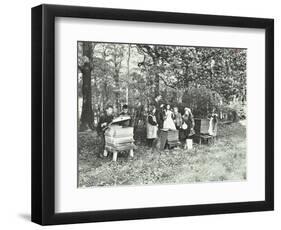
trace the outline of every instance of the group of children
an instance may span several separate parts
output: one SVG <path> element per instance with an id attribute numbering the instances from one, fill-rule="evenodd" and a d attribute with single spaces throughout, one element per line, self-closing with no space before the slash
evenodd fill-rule
<path id="1" fill-rule="evenodd" d="M 155 140 L 159 137 L 160 129 L 165 131 L 170 130 L 178 130 L 180 134 L 180 140 L 186 140 L 194 135 L 194 124 L 195 126 L 193 115 L 190 108 L 184 108 L 184 113 L 182 114 L 178 111 L 178 107 L 171 108 L 170 104 L 161 104 L 158 109 L 155 105 L 151 106 L 148 114 L 147 121 L 147 141 L 149 146 L 152 147 Z"/>
<path id="2" fill-rule="evenodd" d="M 162 104 L 158 107 L 155 105 L 150 106 L 146 121 L 146 133 L 147 141 L 148 145 L 152 147 L 159 135 L 160 130 L 179 130 L 180 136 L 183 141 L 191 137 L 194 133 L 194 121 L 192 113 L 189 108 L 185 108 L 183 115 L 178 111 L 178 107 L 171 108 L 169 104 L 166 105 Z M 113 106 L 107 106 L 105 113 L 100 119 L 98 126 L 98 131 L 101 138 L 101 157 L 105 146 L 104 132 L 111 123 L 114 117 L 113 114 Z M 130 116 L 127 104 L 123 105 L 121 113 L 119 113 L 119 116 Z M 128 126 L 132 126 L 132 119 L 121 122 L 121 123 L 117 125 Z"/>

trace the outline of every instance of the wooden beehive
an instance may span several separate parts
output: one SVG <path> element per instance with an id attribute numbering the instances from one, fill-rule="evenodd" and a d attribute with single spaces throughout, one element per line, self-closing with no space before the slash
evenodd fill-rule
<path id="1" fill-rule="evenodd" d="M 169 130 L 167 134 L 167 141 L 178 141 L 179 135 L 179 134 L 178 130 Z"/>
<path id="2" fill-rule="evenodd" d="M 117 125 L 111 125 L 105 132 L 105 136 L 121 138 L 122 137 L 128 137 L 133 136 L 133 127 L 124 127 Z"/>
<path id="3" fill-rule="evenodd" d="M 195 120 L 194 118 L 195 123 L 195 127 L 194 128 L 195 134 L 199 135 L 200 134 L 208 134 L 209 128 L 209 120 L 207 119 L 200 119 L 196 118 Z"/>
<path id="4" fill-rule="evenodd" d="M 106 147 L 110 148 L 111 149 L 121 150 L 130 149 L 132 148 L 134 143 L 133 134 L 133 127 L 124 127 L 116 125 L 112 125 L 106 130 L 105 135 L 105 139 Z"/>
<path id="5" fill-rule="evenodd" d="M 167 134 L 167 142 L 170 147 L 177 146 L 179 141 L 179 131 L 177 130 L 169 130 Z"/>

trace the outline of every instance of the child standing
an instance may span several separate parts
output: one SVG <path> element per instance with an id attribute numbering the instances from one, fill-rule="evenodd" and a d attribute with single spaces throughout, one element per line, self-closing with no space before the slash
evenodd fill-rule
<path id="1" fill-rule="evenodd" d="M 174 107 L 173 110 L 173 115 L 172 117 L 175 124 L 177 131 L 178 129 L 178 135 L 180 141 L 182 138 L 182 129 L 181 131 L 183 120 L 182 122 L 182 117 L 181 113 L 178 112 L 178 107 Z"/>
<path id="2" fill-rule="evenodd" d="M 152 106 L 148 115 L 147 122 L 147 140 L 149 147 L 153 147 L 153 143 L 154 141 L 157 137 L 158 126 L 155 114 L 156 110 L 155 106 Z"/>
<path id="3" fill-rule="evenodd" d="M 103 116 L 101 116 L 98 126 L 98 134 L 100 138 L 100 150 L 99 157 L 103 158 L 102 157 L 104 156 L 105 148 L 105 131 L 112 121 L 114 117 L 113 114 L 113 107 L 110 105 L 108 105 Z"/>
<path id="4" fill-rule="evenodd" d="M 185 145 L 184 147 L 186 150 L 187 146 L 187 139 L 191 138 L 192 135 L 194 135 L 194 127 L 195 123 L 194 120 L 193 115 L 190 109 L 186 107 L 184 110 L 184 113 L 182 117 L 183 124 L 182 127 L 185 141 Z"/>
<path id="5" fill-rule="evenodd" d="M 165 110 L 166 108 L 165 113 L 166 119 L 164 120 L 163 127 L 165 129 L 172 130 L 176 130 L 176 127 L 172 117 L 173 113 L 171 110 L 170 106 L 171 105 L 167 104 Z"/>
<path id="6" fill-rule="evenodd" d="M 131 117 L 128 110 L 128 106 L 129 105 L 125 104 L 122 106 L 122 110 L 120 114 L 118 115 L 123 116 L 127 116 Z M 119 125 L 124 126 L 122 127 L 127 127 L 131 126 L 131 119 L 127 120 L 126 120 L 119 123 Z"/>
<path id="7" fill-rule="evenodd" d="M 182 116 L 178 111 L 178 107 L 174 107 L 173 110 L 173 114 L 172 116 L 177 130 L 179 130 L 181 128 L 182 124 Z"/>

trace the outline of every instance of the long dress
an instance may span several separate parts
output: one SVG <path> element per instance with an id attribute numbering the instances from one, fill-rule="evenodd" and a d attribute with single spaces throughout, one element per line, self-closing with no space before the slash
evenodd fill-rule
<path id="1" fill-rule="evenodd" d="M 190 138 L 190 133 L 192 128 L 194 128 L 195 122 L 194 124 L 194 119 L 192 113 L 190 112 L 189 114 L 185 114 L 182 116 L 183 124 L 185 124 L 186 128 L 184 129 L 183 127 L 183 138 L 186 139 Z"/>
<path id="2" fill-rule="evenodd" d="M 209 135 L 213 136 L 217 136 L 217 129 L 218 117 L 217 119 L 218 115 L 216 114 L 212 114 L 212 115 L 209 122 L 209 127 L 208 131 Z"/>
<path id="3" fill-rule="evenodd" d="M 166 119 L 164 121 L 163 125 L 163 129 L 177 130 L 176 129 L 176 127 L 172 117 L 172 113 L 173 115 L 172 111 L 168 110 L 166 112 Z"/>
<path id="4" fill-rule="evenodd" d="M 149 114 L 147 120 L 147 139 L 153 139 L 157 138 L 157 132 L 158 130 L 157 123 L 155 115 Z"/>

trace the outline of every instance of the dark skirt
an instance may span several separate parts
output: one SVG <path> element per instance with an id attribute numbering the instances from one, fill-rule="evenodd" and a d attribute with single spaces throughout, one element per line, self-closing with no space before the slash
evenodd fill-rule
<path id="1" fill-rule="evenodd" d="M 192 136 L 188 136 L 190 135 L 190 131 L 191 129 L 189 126 L 188 128 L 184 130 L 182 128 L 181 131 L 181 135 L 180 133 L 181 140 L 192 139 Z"/>

